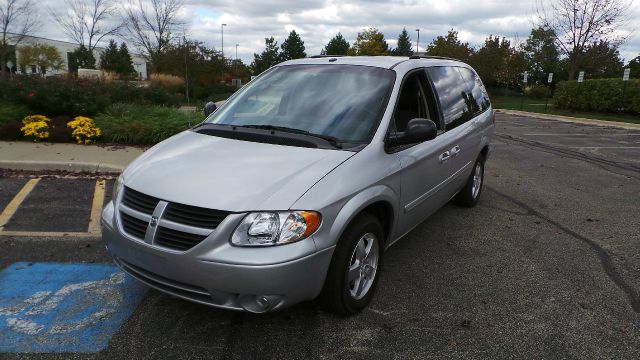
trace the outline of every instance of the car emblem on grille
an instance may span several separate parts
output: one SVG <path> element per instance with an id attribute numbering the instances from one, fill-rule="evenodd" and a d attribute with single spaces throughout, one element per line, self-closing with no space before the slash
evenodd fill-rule
<path id="1" fill-rule="evenodd" d="M 154 216 L 152 216 L 150 221 L 150 225 L 151 227 L 155 227 L 158 223 L 158 217 Z"/>

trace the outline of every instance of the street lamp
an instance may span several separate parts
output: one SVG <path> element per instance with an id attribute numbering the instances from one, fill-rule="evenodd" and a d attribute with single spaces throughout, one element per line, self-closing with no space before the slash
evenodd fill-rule
<path id="1" fill-rule="evenodd" d="M 415 30 L 417 33 L 416 51 L 416 54 L 420 53 L 419 52 L 419 38 L 420 30 L 419 28 Z"/>
<path id="2" fill-rule="evenodd" d="M 221 25 L 221 48 L 222 58 L 224 62 L 224 33 L 223 29 L 225 25 L 226 26 L 228 25 L 224 23 L 222 24 Z"/>

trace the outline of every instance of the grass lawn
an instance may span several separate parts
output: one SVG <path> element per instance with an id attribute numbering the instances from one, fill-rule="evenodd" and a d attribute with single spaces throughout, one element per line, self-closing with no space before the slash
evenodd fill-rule
<path id="1" fill-rule="evenodd" d="M 611 113 L 584 112 L 554 109 L 550 98 L 547 109 L 545 110 L 545 99 L 535 99 L 527 97 L 515 96 L 491 96 L 493 108 L 500 109 L 519 110 L 538 113 L 542 113 L 566 116 L 593 119 L 609 121 L 622 122 L 640 124 L 640 115 L 621 114 Z"/>

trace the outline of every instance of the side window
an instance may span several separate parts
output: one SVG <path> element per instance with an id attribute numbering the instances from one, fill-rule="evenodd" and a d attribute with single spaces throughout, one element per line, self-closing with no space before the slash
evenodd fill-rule
<path id="1" fill-rule="evenodd" d="M 408 77 L 404 82 L 401 89 L 394 114 L 394 130 L 398 132 L 404 132 L 409 121 L 416 118 L 424 118 L 433 120 L 438 123 L 435 112 L 431 95 L 427 88 L 423 73 L 418 71 Z"/>
<path id="2" fill-rule="evenodd" d="M 476 115 L 484 111 L 489 108 L 490 104 L 489 97 L 480 79 L 472 70 L 465 68 L 459 68 L 460 73 L 467 83 L 468 92 L 476 105 L 474 115 Z"/>
<path id="3" fill-rule="evenodd" d="M 444 118 L 446 131 L 452 129 L 465 123 L 473 117 L 474 109 L 478 105 L 471 101 L 466 82 L 462 77 L 457 67 L 433 67 L 426 69 L 429 75 L 437 93 Z"/>

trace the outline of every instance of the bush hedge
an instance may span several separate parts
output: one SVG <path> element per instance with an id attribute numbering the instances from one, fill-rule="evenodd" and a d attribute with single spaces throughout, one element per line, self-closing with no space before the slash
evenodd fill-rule
<path id="1" fill-rule="evenodd" d="M 117 104 L 109 106 L 103 113 L 96 116 L 95 121 L 98 128 L 102 129 L 104 142 L 143 145 L 154 144 L 182 131 L 204 120 L 204 116 L 200 113 L 186 112 L 173 108 L 158 106 L 144 106 L 128 104 Z"/>
<path id="2" fill-rule="evenodd" d="M 61 115 L 73 117 L 78 116 L 92 116 L 100 112 L 112 104 L 123 102 L 144 105 L 178 106 L 182 97 L 163 88 L 155 86 L 145 87 L 138 87 L 135 83 L 125 82 L 99 82 L 94 80 L 67 78 L 51 78 L 45 79 L 34 76 L 16 76 L 11 79 L 4 79 L 0 91 L 0 101 L 27 107 L 32 114 L 43 114 L 51 117 Z"/>
<path id="3" fill-rule="evenodd" d="M 587 80 L 580 84 L 576 81 L 563 81 L 558 83 L 556 89 L 553 100 L 554 104 L 557 108 L 563 109 L 585 111 L 610 112 L 618 112 L 622 111 L 627 113 L 640 114 L 640 79 L 632 79 L 627 82 L 625 90 L 624 83 L 621 79 L 594 79 L 592 80 Z"/>

